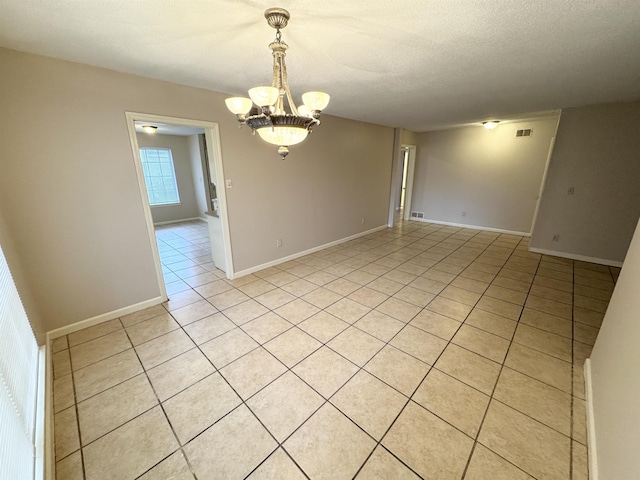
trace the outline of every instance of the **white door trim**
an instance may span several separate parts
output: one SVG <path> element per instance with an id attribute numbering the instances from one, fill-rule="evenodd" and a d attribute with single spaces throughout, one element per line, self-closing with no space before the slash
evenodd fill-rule
<path id="1" fill-rule="evenodd" d="M 162 298 L 166 300 L 167 296 L 159 253 L 155 235 L 155 231 L 144 178 L 135 128 L 135 121 L 153 122 L 185 126 L 198 127 L 204 129 L 210 156 L 213 156 L 216 173 L 219 183 L 224 181 L 224 175 L 220 144 L 219 127 L 218 123 L 158 115 L 134 112 L 125 112 L 126 121 L 130 139 L 134 161 L 145 217 L 150 244 L 156 268 L 157 279 Z M 229 234 L 229 228 L 226 204 L 226 191 L 221 187 L 218 191 L 219 199 L 219 213 L 222 225 L 224 250 L 227 264 L 227 277 L 232 280 L 233 274 L 232 252 Z"/>
<path id="2" fill-rule="evenodd" d="M 402 145 L 401 148 L 407 149 L 409 153 L 407 161 L 408 163 L 405 190 L 403 217 L 404 220 L 409 220 L 410 216 L 412 197 L 413 183 L 415 166 L 416 154 L 416 145 Z"/>

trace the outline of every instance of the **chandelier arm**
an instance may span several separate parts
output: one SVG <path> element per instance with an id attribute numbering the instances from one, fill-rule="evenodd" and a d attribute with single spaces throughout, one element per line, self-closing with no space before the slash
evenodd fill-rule
<path id="1" fill-rule="evenodd" d="M 289 85 L 288 80 L 288 76 L 286 71 L 286 67 L 284 63 L 284 57 L 279 58 L 281 75 L 282 79 L 282 88 L 285 90 L 287 98 L 292 114 L 299 116 L 297 108 L 294 102 L 291 94 Z"/>

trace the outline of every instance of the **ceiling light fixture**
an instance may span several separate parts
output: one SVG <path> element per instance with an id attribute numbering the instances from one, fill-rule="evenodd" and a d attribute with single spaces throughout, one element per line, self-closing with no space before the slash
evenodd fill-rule
<path id="1" fill-rule="evenodd" d="M 144 125 L 141 127 L 143 131 L 149 134 L 155 134 L 157 130 L 158 127 L 157 126 L 149 125 Z"/>
<path id="2" fill-rule="evenodd" d="M 234 97 L 226 99 L 225 103 L 230 111 L 236 115 L 239 123 L 249 125 L 254 135 L 256 131 L 265 142 L 278 146 L 278 152 L 283 160 L 289 152 L 289 146 L 302 143 L 315 125 L 319 125 L 320 112 L 325 109 L 329 102 L 330 96 L 323 92 L 315 91 L 307 92 L 302 95 L 303 106 L 297 107 L 293 101 L 289 86 L 285 63 L 285 57 L 288 45 L 281 41 L 281 30 L 287 25 L 290 15 L 287 10 L 280 8 L 271 8 L 266 10 L 264 14 L 268 24 L 276 30 L 276 39 L 268 46 L 272 50 L 273 60 L 273 77 L 271 86 L 260 86 L 253 88 L 248 91 L 250 98 L 242 97 Z M 285 110 L 285 95 L 290 111 Z"/>
<path id="3" fill-rule="evenodd" d="M 486 121 L 482 123 L 484 127 L 485 128 L 489 130 L 492 130 L 496 128 L 499 122 L 500 121 Z"/>

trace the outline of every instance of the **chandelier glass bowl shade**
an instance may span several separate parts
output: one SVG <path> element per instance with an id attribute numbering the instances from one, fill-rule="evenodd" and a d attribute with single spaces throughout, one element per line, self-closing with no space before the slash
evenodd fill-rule
<path id="1" fill-rule="evenodd" d="M 320 114 L 328 105 L 330 96 L 323 92 L 315 91 L 307 92 L 302 95 L 303 104 L 298 107 L 294 103 L 290 91 L 285 62 L 287 44 L 281 41 L 281 29 L 286 26 L 290 17 L 289 12 L 281 8 L 270 8 L 265 11 L 265 17 L 269 25 L 276 30 L 276 40 L 269 45 L 273 56 L 273 70 L 272 85 L 251 88 L 248 92 L 250 98 L 242 97 L 232 97 L 225 100 L 228 109 L 235 114 L 240 124 L 246 124 L 265 141 L 278 147 L 278 152 L 284 160 L 289 151 L 288 147 L 303 142 L 313 127 L 320 124 Z"/>

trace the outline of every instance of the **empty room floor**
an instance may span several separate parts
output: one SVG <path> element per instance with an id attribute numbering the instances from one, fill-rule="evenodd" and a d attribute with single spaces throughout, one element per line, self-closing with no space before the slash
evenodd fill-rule
<path id="1" fill-rule="evenodd" d="M 529 253 L 528 238 L 424 223 L 407 222 L 229 282 L 209 260 L 205 225 L 196 222 L 157 230 L 170 302 L 55 339 L 52 343 L 54 376 L 55 450 L 58 479 L 350 479 L 416 479 L 489 480 L 562 479 L 588 480 L 583 366 L 598 333 L 619 269 Z"/>

